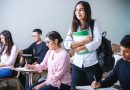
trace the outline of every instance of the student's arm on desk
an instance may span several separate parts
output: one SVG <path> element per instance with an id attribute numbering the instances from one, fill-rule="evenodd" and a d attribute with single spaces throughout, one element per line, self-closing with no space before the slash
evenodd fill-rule
<path id="1" fill-rule="evenodd" d="M 113 70 L 108 77 L 104 79 L 104 80 L 100 82 L 102 88 L 103 87 L 107 87 L 114 86 L 112 85 L 118 81 L 118 75 L 119 67 L 118 62 L 117 62 Z"/>
<path id="2" fill-rule="evenodd" d="M 50 52 L 49 50 L 47 53 L 48 54 L 46 54 L 44 59 L 43 60 L 40 64 L 33 65 L 27 64 L 26 67 L 28 69 L 32 69 L 37 72 L 41 73 L 43 70 L 47 70 L 48 67 L 47 66 L 48 59 Z"/>
<path id="3" fill-rule="evenodd" d="M 95 81 L 93 81 L 91 85 L 92 88 L 95 89 L 102 87 L 101 86 L 101 84 L 99 82 Z"/>
<path id="4" fill-rule="evenodd" d="M 23 50 L 22 49 L 23 54 L 28 54 L 33 52 L 34 43 L 32 43 L 29 47 Z"/>
<path id="5" fill-rule="evenodd" d="M 95 89 L 100 88 L 104 88 L 112 86 L 116 81 L 117 83 L 118 78 L 117 80 L 117 77 L 113 76 L 113 73 L 104 80 L 99 82 L 93 81 L 91 85 L 91 87 Z"/>
<path id="6" fill-rule="evenodd" d="M 35 67 L 35 65 L 31 64 L 33 65 L 27 64 L 26 63 L 25 68 L 30 70 L 31 68 L 33 70 Z"/>
<path id="7" fill-rule="evenodd" d="M 93 89 L 94 87 L 95 89 L 98 88 L 103 87 L 103 88 L 112 86 L 112 85 L 118 81 L 117 73 L 118 69 L 118 62 L 115 67 L 108 77 L 103 80 L 99 82 L 93 81 L 91 85 Z"/>
<path id="8" fill-rule="evenodd" d="M 40 68 L 40 64 L 35 64 L 29 65 L 31 64 L 26 64 L 25 67 L 26 71 L 32 71 L 33 70 L 35 72 L 41 73 L 42 71 L 42 69 L 38 70 Z"/>

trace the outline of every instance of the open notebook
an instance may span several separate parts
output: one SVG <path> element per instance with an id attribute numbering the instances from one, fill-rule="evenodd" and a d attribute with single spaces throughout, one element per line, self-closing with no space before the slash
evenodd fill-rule
<path id="1" fill-rule="evenodd" d="M 32 70 L 28 69 L 24 68 L 26 67 L 19 67 L 14 69 L 17 71 L 21 71 L 26 72 L 35 72 L 35 71 L 31 69 Z"/>
<path id="2" fill-rule="evenodd" d="M 76 89 L 81 90 L 94 90 L 96 89 L 91 88 L 91 86 L 76 86 Z M 95 90 L 117 90 L 119 90 L 114 88 L 110 87 L 108 88 L 101 88 Z"/>

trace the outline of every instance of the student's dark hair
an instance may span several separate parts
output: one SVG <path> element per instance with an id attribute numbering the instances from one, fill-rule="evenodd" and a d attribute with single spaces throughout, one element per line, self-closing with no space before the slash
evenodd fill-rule
<path id="1" fill-rule="evenodd" d="M 72 32 L 76 32 L 78 27 L 80 24 L 80 22 L 77 18 L 75 14 L 76 9 L 77 5 L 81 4 L 82 5 L 83 5 L 85 13 L 85 21 L 84 19 L 85 27 L 82 29 L 87 29 L 90 25 L 91 27 L 91 22 L 93 21 L 91 15 L 91 8 L 89 3 L 85 1 L 81 1 L 77 2 L 77 3 L 74 10 L 73 14 L 72 27 L 71 26 Z"/>
<path id="2" fill-rule="evenodd" d="M 130 50 L 130 35 L 125 35 L 122 40 L 121 39 L 120 45 L 126 48 L 129 48 Z"/>
<path id="3" fill-rule="evenodd" d="M 37 32 L 37 33 L 42 35 L 42 30 L 40 29 L 34 29 L 33 32 Z"/>
<path id="4" fill-rule="evenodd" d="M 56 39 L 58 39 L 58 43 L 59 45 L 62 41 L 63 43 L 63 40 L 60 34 L 56 31 L 52 31 L 48 33 L 47 32 L 46 37 L 53 41 Z"/>
<path id="5" fill-rule="evenodd" d="M 6 38 L 5 39 L 6 44 L 5 44 L 7 47 L 6 54 L 9 55 L 11 54 L 11 51 L 12 47 L 14 44 L 11 33 L 9 32 L 11 31 L 5 30 L 3 31 L 2 31 L 0 35 L 2 35 Z"/>

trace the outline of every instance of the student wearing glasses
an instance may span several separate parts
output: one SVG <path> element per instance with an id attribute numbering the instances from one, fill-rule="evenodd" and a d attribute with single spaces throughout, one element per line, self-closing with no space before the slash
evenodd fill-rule
<path id="1" fill-rule="evenodd" d="M 42 61 L 45 55 L 48 50 L 48 48 L 45 43 L 46 42 L 42 41 L 42 30 L 40 29 L 34 29 L 32 35 L 33 40 L 34 38 L 34 43 L 33 43 L 27 48 L 18 52 L 21 54 L 32 54 L 32 58 L 31 61 L 28 62 L 31 64 L 36 64 L 37 62 L 39 65 Z M 25 83 L 25 76 L 22 74 L 21 73 L 19 78 L 21 82 L 24 87 L 28 87 L 29 86 L 29 82 L 28 79 L 29 77 L 27 73 L 26 75 L 26 86 Z M 23 67 L 25 64 L 26 63 L 23 63 Z M 26 60 L 25 62 L 27 62 Z"/>
<path id="2" fill-rule="evenodd" d="M 29 47 L 25 49 L 20 51 L 21 54 L 30 54 L 34 55 L 33 59 L 35 56 L 35 60 L 32 62 L 36 62 L 40 64 L 42 61 L 48 49 L 48 48 L 45 43 L 46 42 L 42 41 L 42 36 L 41 38 L 42 34 L 42 30 L 40 29 L 34 29 L 32 35 L 33 40 L 34 38 L 34 43 L 32 43 Z"/>
<path id="3" fill-rule="evenodd" d="M 47 77 L 45 81 L 42 81 L 34 85 L 27 89 L 28 90 L 70 90 L 71 81 L 70 66 L 70 57 L 67 51 L 63 48 L 62 48 L 61 44 L 63 40 L 59 33 L 56 31 L 53 31 L 49 32 L 46 36 L 46 44 L 49 48 L 49 49 L 45 57 L 41 63 L 41 64 L 32 65 L 28 64 L 26 66 L 27 69 L 32 69 L 37 72 L 41 72 L 45 70 L 49 70 L 48 71 Z"/>

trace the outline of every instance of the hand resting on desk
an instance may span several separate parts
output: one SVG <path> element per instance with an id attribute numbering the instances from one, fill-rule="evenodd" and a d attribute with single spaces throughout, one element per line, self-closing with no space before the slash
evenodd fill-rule
<path id="1" fill-rule="evenodd" d="M 27 69 L 34 69 L 35 67 L 35 65 L 26 64 L 25 67 Z"/>
<path id="2" fill-rule="evenodd" d="M 95 89 L 99 88 L 101 85 L 99 82 L 95 81 L 93 81 L 91 85 L 92 88 Z"/>

